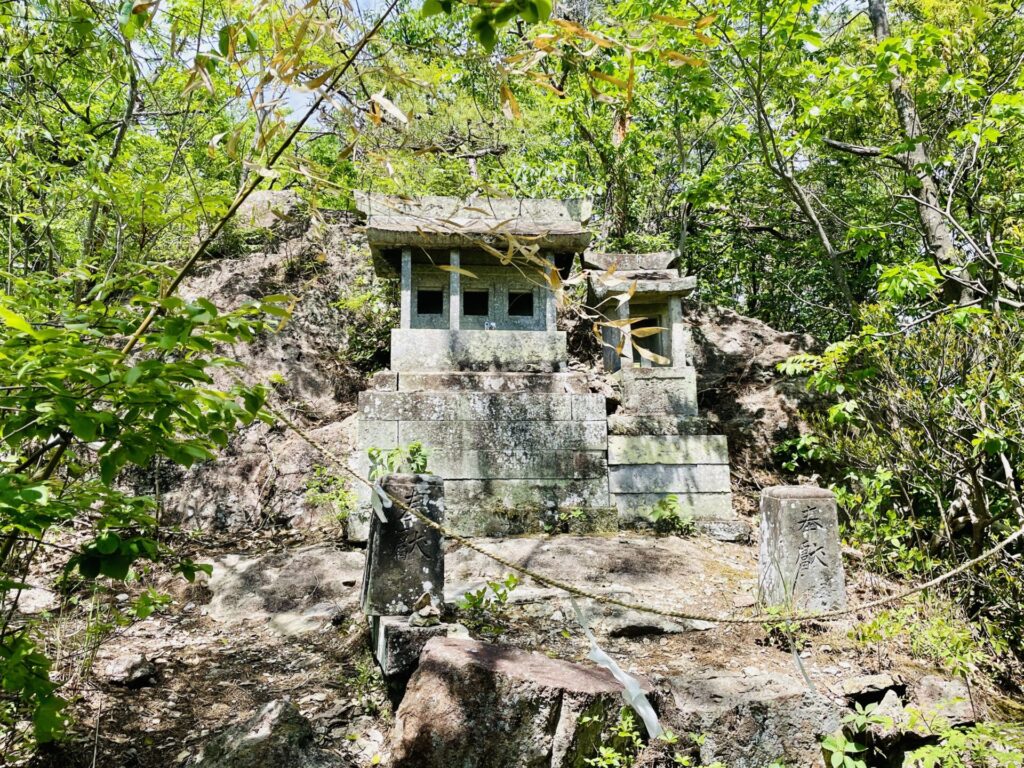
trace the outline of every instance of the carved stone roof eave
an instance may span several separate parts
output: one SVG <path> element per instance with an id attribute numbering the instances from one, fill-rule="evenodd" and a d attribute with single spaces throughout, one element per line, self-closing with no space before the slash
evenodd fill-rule
<path id="1" fill-rule="evenodd" d="M 635 302 L 646 298 L 665 299 L 676 296 L 686 297 L 692 294 L 696 287 L 696 276 L 684 276 L 676 278 L 649 280 L 639 279 L 635 280 L 635 288 L 630 301 Z M 591 289 L 595 297 L 600 301 L 611 295 L 620 294 L 629 291 L 634 282 L 633 280 L 623 281 L 613 280 L 601 281 L 591 280 Z"/>
<path id="2" fill-rule="evenodd" d="M 382 274 L 393 274 L 398 265 L 393 251 L 408 247 L 419 249 L 476 249 L 484 243 L 503 252 L 507 250 L 510 238 L 559 254 L 583 253 L 593 236 L 584 224 L 592 214 L 592 205 L 589 199 L 567 200 L 488 198 L 468 200 L 452 197 L 431 196 L 412 198 L 356 192 L 356 206 L 367 217 L 365 230 L 376 268 Z"/>

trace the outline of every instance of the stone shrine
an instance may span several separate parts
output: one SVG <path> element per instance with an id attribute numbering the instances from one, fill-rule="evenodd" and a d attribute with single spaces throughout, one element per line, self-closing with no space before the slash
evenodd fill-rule
<path id="1" fill-rule="evenodd" d="M 446 525 L 463 535 L 496 536 L 542 531 L 570 519 L 578 532 L 605 530 L 642 523 L 659 500 L 673 495 L 680 511 L 711 532 L 732 539 L 743 526 L 731 506 L 727 446 L 724 436 L 709 435 L 697 413 L 696 376 L 681 302 L 694 290 L 695 279 L 670 268 L 672 254 L 588 254 L 590 204 L 585 201 L 486 199 L 469 202 L 440 196 L 414 199 L 363 194 L 357 196 L 377 275 L 401 281 L 401 324 L 391 334 L 391 367 L 373 377 L 370 388 L 359 395 L 358 439 L 352 467 L 365 478 L 368 471 L 367 448 L 388 449 L 418 441 L 428 449 L 428 471 L 443 478 Z M 621 407 L 610 415 L 605 395 L 590 391 L 587 373 L 569 370 L 565 331 L 558 330 L 555 297 L 548 285 L 569 278 L 579 256 L 588 270 L 591 305 L 614 307 L 619 326 L 605 327 L 604 367 L 621 391 Z M 366 539 L 370 511 L 369 494 L 361 489 L 360 509 L 349 521 L 350 538 Z M 633 334 L 619 336 L 621 324 L 632 319 Z"/>

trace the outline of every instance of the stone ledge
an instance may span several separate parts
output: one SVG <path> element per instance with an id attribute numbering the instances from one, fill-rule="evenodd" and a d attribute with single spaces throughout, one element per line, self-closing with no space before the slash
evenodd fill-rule
<path id="1" fill-rule="evenodd" d="M 727 441 L 725 435 L 633 436 L 612 435 L 607 438 L 609 465 L 656 464 L 678 465 L 699 464 L 721 464 L 728 465 L 729 461 Z"/>
<path id="2" fill-rule="evenodd" d="M 739 519 L 737 514 L 733 511 L 731 493 L 652 493 L 612 494 L 612 501 L 618 510 L 620 525 L 626 527 L 634 526 L 638 523 L 650 523 L 650 511 L 661 501 L 671 496 L 677 497 L 679 510 L 681 514 L 696 521 L 703 519 L 724 520 Z"/>
<path id="3" fill-rule="evenodd" d="M 433 392 L 474 391 L 487 393 L 524 392 L 560 394 L 585 394 L 589 392 L 586 376 L 577 372 L 554 373 L 492 372 L 403 372 L 399 374 L 389 374 L 397 377 L 397 390 L 404 392 Z"/>
<path id="4" fill-rule="evenodd" d="M 448 371 L 465 371 L 558 372 L 567 362 L 566 333 L 558 331 L 505 331 L 413 329 L 393 329 L 391 333 L 391 369 L 400 374 L 410 372 L 434 373 Z"/>
<path id="5" fill-rule="evenodd" d="M 664 414 L 626 414 L 616 413 L 607 417 L 609 435 L 636 436 L 665 435 L 706 435 L 708 430 L 708 421 L 701 417 L 689 417 Z"/>
<path id="6" fill-rule="evenodd" d="M 608 468 L 609 490 L 613 493 L 729 493 L 731 489 L 729 466 L 725 464 L 684 465 L 639 464 L 635 465 L 616 465 Z"/>

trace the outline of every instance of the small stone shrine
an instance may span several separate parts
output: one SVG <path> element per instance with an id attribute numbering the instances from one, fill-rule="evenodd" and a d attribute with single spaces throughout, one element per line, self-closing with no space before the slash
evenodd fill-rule
<path id="1" fill-rule="evenodd" d="M 777 486 L 762 491 L 759 566 L 759 601 L 762 606 L 779 606 L 802 612 L 821 612 L 846 608 L 845 580 L 840 547 L 836 499 L 831 490 L 810 486 Z"/>
<path id="2" fill-rule="evenodd" d="M 368 475 L 367 448 L 388 449 L 418 441 L 428 449 L 428 471 L 443 478 L 446 525 L 465 536 L 494 536 L 538 532 L 572 519 L 578 533 L 641 523 L 660 500 L 672 495 L 681 511 L 714 535 L 733 539 L 744 525 L 731 508 L 727 446 L 724 436 L 706 435 L 706 423 L 697 415 L 696 378 L 682 303 L 696 283 L 670 267 L 671 254 L 586 254 L 591 301 L 620 322 L 632 319 L 633 335 L 620 340 L 617 327 L 606 327 L 604 366 L 621 390 L 621 407 L 611 415 L 604 395 L 590 391 L 587 373 L 569 369 L 565 331 L 558 330 L 555 299 L 540 271 L 542 264 L 565 281 L 591 241 L 587 201 L 484 199 L 468 202 L 443 196 L 414 199 L 360 194 L 356 204 L 366 218 L 366 232 L 377 275 L 401 281 L 400 325 L 391 332 L 391 369 L 374 375 L 370 389 L 359 395 L 358 442 L 352 459 L 355 472 Z M 349 519 L 349 535 L 358 541 L 367 537 L 370 511 L 369 494 L 361 489 L 360 510 Z M 522 245 L 535 250 L 534 265 L 513 257 Z M 618 303 L 622 294 L 632 290 L 629 301 Z"/>

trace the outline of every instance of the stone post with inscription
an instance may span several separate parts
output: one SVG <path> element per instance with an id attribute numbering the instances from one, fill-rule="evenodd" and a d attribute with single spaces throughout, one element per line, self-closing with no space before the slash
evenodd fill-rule
<path id="1" fill-rule="evenodd" d="M 426 594 L 437 609 L 443 604 L 444 572 L 443 543 L 441 533 L 423 522 L 398 504 L 392 504 L 382 509 L 386 521 L 372 514 L 362 589 L 362 609 L 369 616 L 402 616 L 412 614 Z M 411 474 L 392 474 L 382 479 L 381 486 L 386 493 L 438 523 L 443 522 L 444 506 L 443 478 L 433 475 Z"/>
<path id="2" fill-rule="evenodd" d="M 781 606 L 802 612 L 821 612 L 842 609 L 846 604 L 845 581 L 839 538 L 836 499 L 831 490 L 810 486 L 779 486 L 763 489 L 760 506 L 759 603 L 763 606 Z"/>
<path id="3" fill-rule="evenodd" d="M 393 502 L 381 510 L 384 520 L 375 513 L 371 515 L 361 598 L 363 611 L 370 618 L 372 651 L 385 679 L 393 703 L 397 704 L 404 693 L 406 683 L 418 664 L 420 654 L 428 639 L 448 634 L 448 626 L 439 622 L 444 596 L 444 551 L 441 533 L 398 504 Z M 444 490 L 442 477 L 422 474 L 392 474 L 382 479 L 381 487 L 386 493 L 435 522 L 442 523 L 444 518 Z"/>

